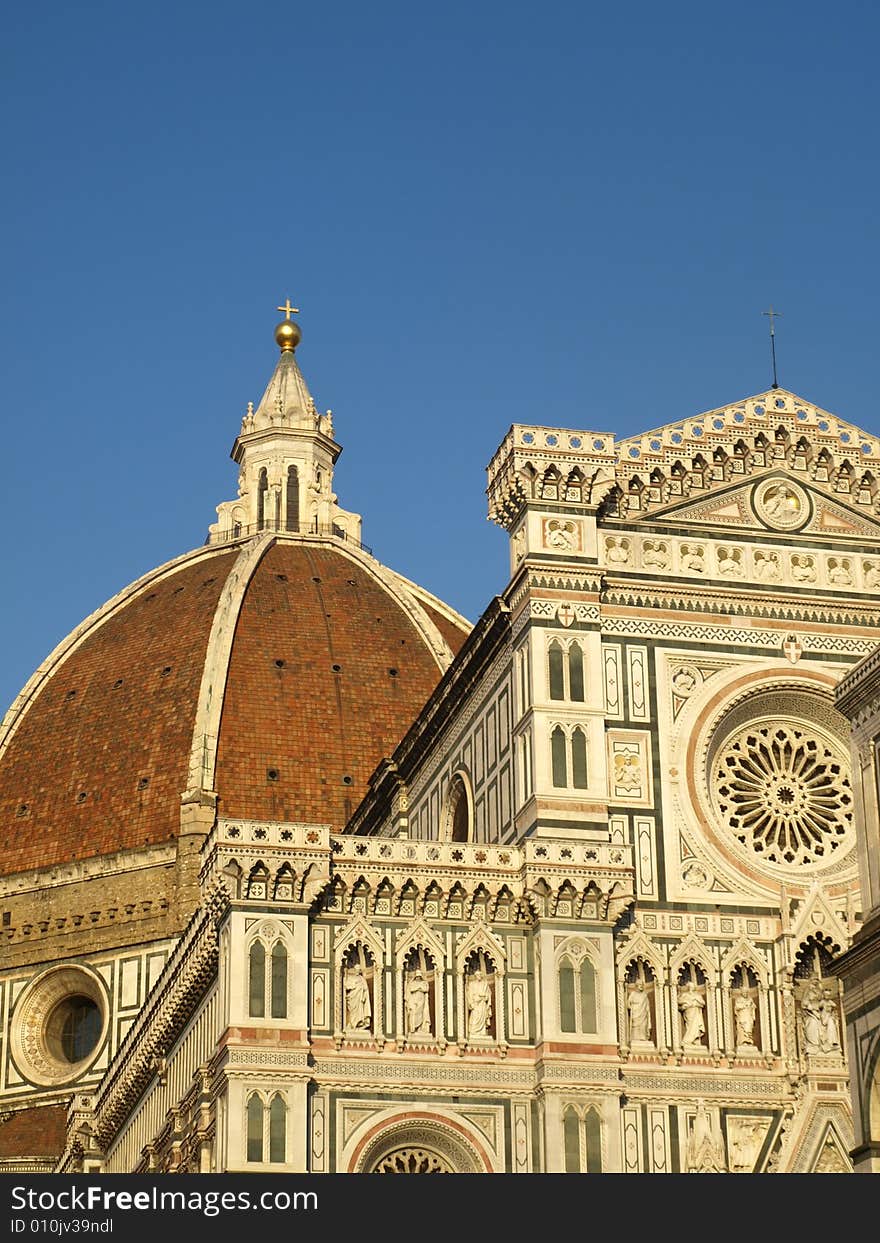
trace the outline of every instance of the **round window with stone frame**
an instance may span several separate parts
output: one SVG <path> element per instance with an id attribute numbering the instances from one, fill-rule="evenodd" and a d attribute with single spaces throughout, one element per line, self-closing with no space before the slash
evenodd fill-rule
<path id="1" fill-rule="evenodd" d="M 109 1024 L 109 1003 L 103 983 L 91 970 L 78 965 L 53 968 L 41 974 L 22 994 L 13 1011 L 10 1040 L 12 1057 L 19 1071 L 29 1081 L 44 1087 L 75 1081 L 93 1064 L 105 1042 Z"/>
<path id="2" fill-rule="evenodd" d="M 816 696 L 790 692 L 767 692 L 752 696 L 721 721 L 713 736 L 707 771 L 710 799 L 723 826 L 753 861 L 788 870 L 818 869 L 845 857 L 854 845 L 853 804 L 847 744 L 835 719 L 839 715 Z"/>

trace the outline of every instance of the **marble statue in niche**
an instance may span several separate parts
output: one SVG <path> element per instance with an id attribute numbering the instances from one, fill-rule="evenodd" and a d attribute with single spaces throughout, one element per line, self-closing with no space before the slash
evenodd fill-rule
<path id="1" fill-rule="evenodd" d="M 344 985 L 345 1017 L 345 1027 L 349 1030 L 369 1030 L 371 1023 L 371 1002 L 368 984 L 361 965 L 357 963 L 346 970 Z"/>
<path id="2" fill-rule="evenodd" d="M 652 1035 L 652 1021 L 650 1000 L 645 988 L 644 981 L 640 979 L 629 991 L 627 999 L 627 1007 L 629 1018 L 629 1035 L 630 1043 L 641 1042 L 650 1042 Z"/>
<path id="3" fill-rule="evenodd" d="M 819 978 L 813 978 L 802 996 L 801 1005 L 801 1017 L 805 1052 L 814 1055 L 828 1055 L 840 1052 L 840 1041 L 837 1010 L 837 1005 L 829 988 L 823 986 Z"/>
<path id="4" fill-rule="evenodd" d="M 703 1045 L 706 1031 L 705 1016 L 706 1001 L 695 978 L 692 976 L 679 990 L 678 1005 L 683 1021 L 682 1044 L 694 1046 Z"/>
<path id="5" fill-rule="evenodd" d="M 735 1030 L 735 1040 L 737 1048 L 755 1048 L 754 1035 L 757 1012 L 755 1002 L 748 988 L 743 987 L 734 994 L 733 1006 Z"/>
<path id="6" fill-rule="evenodd" d="M 467 1023 L 467 1033 L 469 1038 L 487 1038 L 490 1034 L 489 1029 L 492 1013 L 492 1004 L 490 984 L 482 969 L 478 968 L 468 975 L 466 985 Z"/>
<path id="7" fill-rule="evenodd" d="M 431 1031 L 429 996 L 429 984 L 420 966 L 416 966 L 406 974 L 405 1001 L 407 1020 L 407 1035 L 429 1035 Z"/>

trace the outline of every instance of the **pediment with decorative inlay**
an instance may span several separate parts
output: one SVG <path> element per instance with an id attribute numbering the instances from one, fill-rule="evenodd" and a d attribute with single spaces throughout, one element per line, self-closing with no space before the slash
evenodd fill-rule
<path id="1" fill-rule="evenodd" d="M 880 494 L 877 477 L 880 466 L 880 439 L 785 390 L 777 389 L 617 443 L 616 484 L 603 503 L 605 517 L 629 518 L 645 512 L 726 526 L 742 524 L 786 531 L 803 529 L 807 518 L 829 533 L 874 534 L 880 527 L 870 516 L 880 517 Z M 807 512 L 804 489 L 825 499 Z"/>
<path id="2" fill-rule="evenodd" d="M 868 492 L 860 508 L 854 508 L 850 499 L 843 502 L 829 495 L 822 485 L 794 478 L 787 470 L 770 468 L 756 479 L 741 485 L 720 484 L 708 495 L 695 502 L 691 500 L 657 506 L 650 514 L 652 529 L 655 523 L 668 523 L 672 526 L 693 525 L 697 527 L 760 531 L 784 535 L 828 536 L 861 539 L 877 539 L 880 535 L 880 506 L 875 506 L 873 493 Z"/>

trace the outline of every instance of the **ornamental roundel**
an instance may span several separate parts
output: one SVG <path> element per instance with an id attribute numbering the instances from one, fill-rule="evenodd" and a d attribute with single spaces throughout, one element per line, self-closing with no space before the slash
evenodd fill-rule
<path id="1" fill-rule="evenodd" d="M 812 725 L 789 719 L 779 718 L 753 722 L 729 735 L 715 753 L 712 776 L 714 799 L 719 814 L 741 845 L 767 863 L 798 867 L 827 862 L 836 851 L 845 854 L 852 840 L 853 802 L 846 755 L 841 744 Z"/>
<path id="2" fill-rule="evenodd" d="M 767 526 L 776 530 L 789 531 L 798 529 L 805 525 L 811 515 L 811 505 L 806 492 L 797 484 L 786 479 L 774 477 L 759 484 L 752 493 L 752 504 L 758 518 Z"/>

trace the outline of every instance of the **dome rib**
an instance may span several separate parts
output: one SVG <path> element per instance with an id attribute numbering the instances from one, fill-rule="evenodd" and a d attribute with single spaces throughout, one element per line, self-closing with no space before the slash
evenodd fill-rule
<path id="1" fill-rule="evenodd" d="M 213 821 L 214 811 L 254 819 L 290 819 L 343 826 L 379 760 L 393 749 L 433 690 L 470 628 L 443 604 L 350 544 L 333 537 L 266 532 L 255 537 L 193 551 L 143 576 L 96 611 L 54 649 L 12 704 L 0 730 L 0 873 L 30 873 L 76 860 L 143 851 L 186 835 L 190 854 Z M 276 662 L 290 666 L 282 677 Z"/>
<path id="2" fill-rule="evenodd" d="M 452 660 L 453 652 L 426 610 L 394 573 L 345 541 L 279 534 L 273 538 L 244 596 L 232 649 L 220 725 L 215 782 L 219 814 L 227 818 L 324 823 L 341 830 L 363 793 L 375 764 L 394 748 Z"/>

